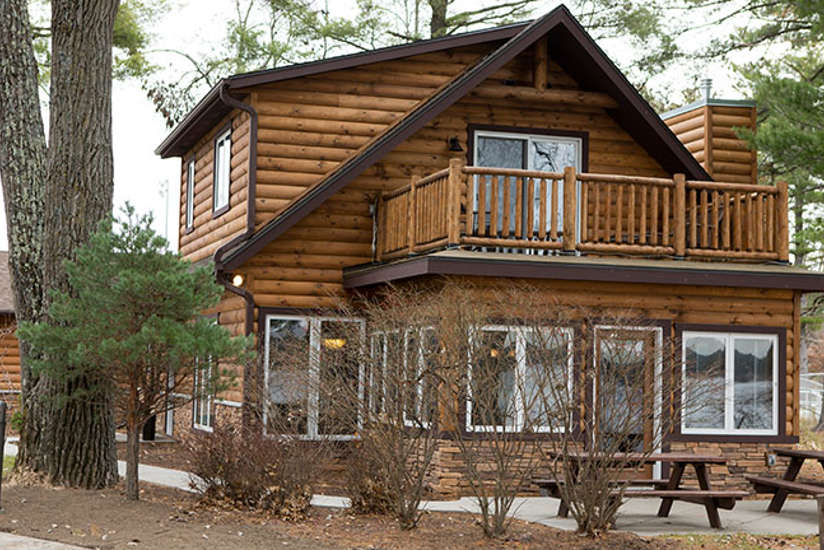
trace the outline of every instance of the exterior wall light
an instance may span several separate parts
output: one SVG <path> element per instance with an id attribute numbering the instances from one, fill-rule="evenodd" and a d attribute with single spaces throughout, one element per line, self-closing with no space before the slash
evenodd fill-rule
<path id="1" fill-rule="evenodd" d="M 242 274 L 238 273 L 239 274 L 234 274 L 232 278 L 232 285 L 236 287 L 240 287 L 244 284 L 245 280 L 245 278 Z"/>
<path id="2" fill-rule="evenodd" d="M 454 152 L 463 152 L 463 149 L 457 136 L 453 136 L 448 139 L 448 145 L 449 151 Z"/>

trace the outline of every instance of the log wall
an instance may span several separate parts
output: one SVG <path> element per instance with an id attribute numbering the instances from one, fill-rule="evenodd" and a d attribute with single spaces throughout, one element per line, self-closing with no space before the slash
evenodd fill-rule
<path id="1" fill-rule="evenodd" d="M 757 154 L 749 149 L 746 142 L 739 138 L 735 128 L 756 129 L 756 108 L 748 106 L 727 106 L 705 105 L 664 120 L 686 147 L 716 181 L 752 184 L 757 183 Z"/>
<path id="2" fill-rule="evenodd" d="M 248 157 L 249 151 L 249 117 L 247 113 L 236 110 L 228 115 L 199 141 L 182 159 L 181 173 L 179 234 L 180 252 L 188 260 L 195 262 L 212 256 L 219 246 L 246 230 L 247 216 Z M 214 138 L 231 121 L 232 127 L 231 142 L 230 209 L 217 217 L 213 216 Z M 185 225 L 186 203 L 187 165 L 193 154 L 195 159 L 194 221 L 192 230 L 188 232 Z"/>
<path id="3" fill-rule="evenodd" d="M 0 400 L 3 392 L 19 392 L 21 388 L 21 376 L 19 343 L 15 334 L 16 328 L 16 323 L 14 315 L 2 314 L 0 317 Z"/>

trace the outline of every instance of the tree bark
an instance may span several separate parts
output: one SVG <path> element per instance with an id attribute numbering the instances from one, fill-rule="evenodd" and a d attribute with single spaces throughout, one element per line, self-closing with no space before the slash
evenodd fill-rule
<path id="1" fill-rule="evenodd" d="M 447 9 L 452 0 L 428 0 L 431 9 L 430 28 L 430 37 L 435 38 L 440 37 L 445 35 L 447 31 Z"/>
<path id="2" fill-rule="evenodd" d="M 42 135 L 42 120 L 30 147 L 11 163 L 18 171 L 23 167 L 28 178 L 21 181 L 21 196 L 37 196 L 42 201 L 37 209 L 25 210 L 25 206 L 36 203 L 29 198 L 21 212 L 15 211 L 14 195 L 6 195 L 6 208 L 12 212 L 8 219 L 12 248 L 20 245 L 19 233 L 30 233 L 33 242 L 42 246 L 30 265 L 32 270 L 42 270 L 40 278 L 19 276 L 19 267 L 12 266 L 14 286 L 36 295 L 32 300 L 39 312 L 47 311 L 51 289 L 69 290 L 63 262 L 74 258 L 75 250 L 86 242 L 100 220 L 111 213 L 113 188 L 111 117 L 112 36 L 119 0 L 53 0 L 52 5 L 52 68 L 51 72 L 49 146 L 38 147 L 37 135 Z M 70 377 L 67 383 L 40 376 L 30 379 L 24 389 L 24 423 L 19 464 L 47 475 L 51 482 L 89 488 L 100 488 L 114 484 L 118 480 L 114 436 L 114 422 L 110 398 L 100 391 L 104 386 L 101 381 L 82 376 Z M 21 28 L 13 38 L 21 80 L 26 79 L 26 89 L 19 93 L 26 109 L 40 111 L 30 105 L 38 102 L 36 69 L 29 66 L 33 61 L 25 0 L 13 0 L 11 4 L 0 2 L 4 26 L 14 24 Z M 64 399 L 79 390 L 84 391 L 83 399 Z M 10 129 L 23 133 L 28 126 L 19 122 Z M 34 114 L 24 120 L 34 128 Z M 4 191 L 7 186 L 4 170 Z M 30 287 L 32 281 L 41 283 Z"/>
<path id="3" fill-rule="evenodd" d="M 139 499 L 139 486 L 138 475 L 139 453 L 140 435 L 139 424 L 131 419 L 127 424 L 126 482 L 126 499 L 135 501 Z"/>

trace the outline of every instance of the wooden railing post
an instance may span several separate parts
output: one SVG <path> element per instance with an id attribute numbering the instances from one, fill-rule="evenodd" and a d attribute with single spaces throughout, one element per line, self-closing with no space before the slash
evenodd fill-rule
<path id="1" fill-rule="evenodd" d="M 407 213 L 407 245 L 409 255 L 413 253 L 416 242 L 416 184 L 419 178 L 418 178 L 417 174 L 412 174 L 410 182 L 410 189 L 408 194 Z"/>
<path id="2" fill-rule="evenodd" d="M 686 249 L 686 187 L 685 174 L 674 174 L 674 179 L 675 188 L 673 213 L 674 217 L 674 252 L 676 257 L 684 257 Z"/>
<path id="3" fill-rule="evenodd" d="M 448 246 L 455 246 L 460 244 L 460 212 L 462 189 L 462 185 L 464 176 L 463 171 L 465 164 L 465 160 L 461 158 L 451 158 L 449 165 L 449 173 L 447 185 L 447 228 Z"/>
<path id="4" fill-rule="evenodd" d="M 779 181 L 777 184 L 778 194 L 776 202 L 776 250 L 778 254 L 778 260 L 784 262 L 789 262 L 789 226 L 788 185 L 786 181 Z"/>
<path id="5" fill-rule="evenodd" d="M 571 252 L 575 250 L 576 246 L 576 221 L 578 213 L 576 206 L 576 182 L 577 180 L 575 168 L 570 166 L 564 168 L 563 205 L 563 235 L 562 246 L 564 251 Z"/>

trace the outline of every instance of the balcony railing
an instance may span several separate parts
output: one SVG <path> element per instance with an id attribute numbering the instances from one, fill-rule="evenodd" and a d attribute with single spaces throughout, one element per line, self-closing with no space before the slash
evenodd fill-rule
<path id="1" fill-rule="evenodd" d="M 685 258 L 788 261 L 788 185 L 766 186 L 686 180 L 681 173 L 671 179 L 604 174 L 578 173 L 569 167 L 562 173 L 466 166 L 459 160 L 453 160 L 448 168 L 422 178 L 413 178 L 409 185 L 381 196 L 378 204 L 376 260 L 383 261 L 446 246 L 468 246 L 516 252 L 546 253 L 551 250 Z"/>

